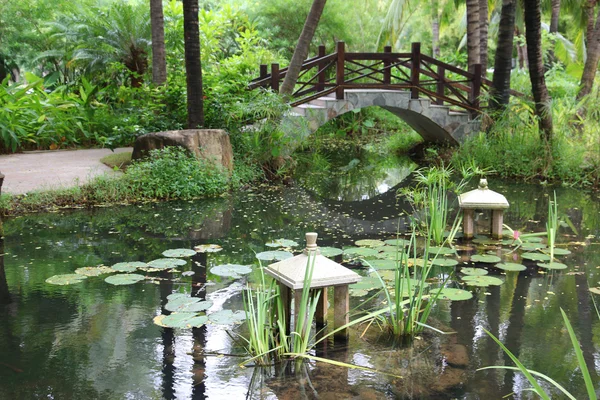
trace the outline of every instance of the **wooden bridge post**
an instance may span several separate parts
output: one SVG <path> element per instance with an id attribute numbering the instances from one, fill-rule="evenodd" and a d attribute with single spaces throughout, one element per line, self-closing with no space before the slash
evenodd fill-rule
<path id="1" fill-rule="evenodd" d="M 319 72 L 318 78 L 318 82 L 316 86 L 316 92 L 320 92 L 326 89 L 325 88 L 326 77 L 324 69 L 326 65 L 326 63 L 322 62 L 320 62 L 317 67 Z M 321 58 L 325 57 L 326 53 L 326 49 L 324 45 L 320 45 L 318 48 L 318 57 Z"/>
<path id="2" fill-rule="evenodd" d="M 271 66 L 271 89 L 276 92 L 279 92 L 279 74 L 280 76 L 279 69 L 279 64 L 277 63 L 272 63 Z"/>
<path id="3" fill-rule="evenodd" d="M 337 85 L 336 94 L 336 99 L 340 100 L 344 100 L 344 81 L 345 69 L 344 65 L 345 61 L 345 43 L 342 41 L 337 41 L 337 52 L 336 75 L 336 87 Z"/>
<path id="4" fill-rule="evenodd" d="M 268 73 L 268 66 L 265 64 L 260 64 L 260 79 L 263 79 L 267 77 Z"/>
<path id="5" fill-rule="evenodd" d="M 419 99 L 419 87 L 421 60 L 421 42 L 413 42 L 411 49 L 411 60 L 412 64 L 411 77 L 411 99 Z"/>
<path id="6" fill-rule="evenodd" d="M 480 105 L 480 100 L 479 100 L 481 88 L 482 78 L 482 64 L 474 64 L 471 72 L 474 74 L 473 79 L 471 83 L 471 89 L 469 95 L 469 101 L 471 102 L 471 106 L 475 109 L 479 109 Z M 477 113 L 474 111 L 471 112 L 474 117 Z"/>
<path id="7" fill-rule="evenodd" d="M 391 84 L 391 72 L 390 68 L 391 64 L 391 59 L 387 57 L 389 56 L 387 55 L 392 52 L 392 47 L 390 46 L 385 46 L 384 49 L 384 53 L 388 53 L 388 54 L 384 54 L 383 63 L 384 68 L 383 73 L 383 81 L 384 85 L 388 85 Z"/>
<path id="8" fill-rule="evenodd" d="M 443 105 L 444 102 L 442 97 L 445 95 L 445 67 L 441 65 L 439 65 L 437 70 L 438 74 L 437 79 L 438 79 L 437 83 L 437 87 L 436 94 L 441 97 L 439 97 L 435 100 L 435 104 L 438 105 Z"/>

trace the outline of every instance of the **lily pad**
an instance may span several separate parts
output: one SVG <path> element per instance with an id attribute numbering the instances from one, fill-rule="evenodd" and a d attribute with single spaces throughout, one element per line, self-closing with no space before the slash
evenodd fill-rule
<path id="1" fill-rule="evenodd" d="M 149 266 L 145 263 L 137 261 L 133 262 L 122 262 L 114 264 L 111 268 L 115 271 L 120 272 L 132 272 L 142 267 L 146 267 Z"/>
<path id="2" fill-rule="evenodd" d="M 245 265 L 231 264 L 222 264 L 224 265 L 219 265 L 211 268 L 210 271 L 213 274 L 220 276 L 226 277 L 230 277 L 236 279 L 241 277 L 241 275 L 249 274 L 252 270 L 251 267 Z"/>
<path id="3" fill-rule="evenodd" d="M 86 275 L 78 274 L 63 274 L 61 275 L 55 275 L 46 279 L 45 282 L 50 284 L 57 285 L 70 285 L 80 283 L 88 277 Z"/>
<path id="4" fill-rule="evenodd" d="M 477 286 L 479 287 L 496 286 L 500 285 L 504 282 L 500 279 L 495 277 L 487 276 L 479 276 L 467 275 L 462 278 L 463 282 L 470 286 Z"/>
<path id="5" fill-rule="evenodd" d="M 136 274 L 116 274 L 118 275 L 113 275 L 106 278 L 105 281 L 106 282 L 113 285 L 127 285 L 134 284 L 145 279 L 144 275 Z"/>
<path id="6" fill-rule="evenodd" d="M 344 252 L 341 249 L 332 247 L 319 247 L 321 254 L 322 255 L 329 258 L 329 257 L 333 257 L 341 255 Z"/>
<path id="7" fill-rule="evenodd" d="M 483 276 L 488 274 L 488 271 L 484 269 L 480 268 L 463 268 L 459 271 L 465 275 L 476 276 Z"/>
<path id="8" fill-rule="evenodd" d="M 176 258 L 162 258 L 160 259 L 156 259 L 148 262 L 148 266 L 160 270 L 171 269 L 176 268 L 179 266 L 185 265 L 188 261 Z"/>
<path id="9" fill-rule="evenodd" d="M 548 263 L 537 263 L 538 266 L 542 268 L 549 269 L 558 270 L 565 269 L 568 267 L 565 264 L 557 262 L 552 262 Z"/>
<path id="10" fill-rule="evenodd" d="M 378 288 L 381 288 L 381 283 L 377 277 L 373 276 L 370 276 L 366 277 L 362 277 L 361 281 L 358 282 L 350 285 L 349 287 L 353 289 L 357 289 L 370 290 Z"/>
<path id="11" fill-rule="evenodd" d="M 154 318 L 154 323 L 160 326 L 170 328 L 195 328 L 203 326 L 209 319 L 205 316 L 200 316 L 195 313 L 174 313 L 167 316 L 163 315 L 160 315 Z"/>
<path id="12" fill-rule="evenodd" d="M 396 246 L 395 246 L 383 245 L 385 246 L 380 246 L 375 248 L 375 250 L 379 252 L 396 253 L 401 253 L 403 249 Z"/>
<path id="13" fill-rule="evenodd" d="M 442 258 L 438 257 L 430 262 L 434 265 L 446 267 L 450 267 L 458 265 L 458 261 L 454 259 L 448 258 Z"/>
<path id="14" fill-rule="evenodd" d="M 390 260 L 396 261 L 397 260 L 401 259 L 402 257 L 401 253 L 395 252 L 389 252 L 385 251 L 387 252 L 379 252 L 375 254 L 375 257 L 379 259 Z"/>
<path id="15" fill-rule="evenodd" d="M 528 253 L 524 253 L 520 256 L 524 259 L 535 261 L 550 261 L 550 256 L 546 254 L 541 253 L 537 253 L 529 252 Z"/>
<path id="16" fill-rule="evenodd" d="M 410 266 L 424 267 L 426 262 L 425 261 L 424 259 L 420 258 L 408 258 L 407 263 Z M 428 264 L 431 262 L 430 260 Z"/>
<path id="17" fill-rule="evenodd" d="M 263 261 L 279 261 L 287 259 L 293 257 L 293 254 L 289 252 L 285 251 L 264 251 L 266 252 L 261 252 L 256 254 L 256 258 Z"/>
<path id="18" fill-rule="evenodd" d="M 444 247 L 433 246 L 429 247 L 429 255 L 431 256 L 435 256 L 436 254 L 441 255 L 452 255 L 456 254 L 455 250 L 451 248 L 445 247 Z"/>
<path id="19" fill-rule="evenodd" d="M 362 289 L 358 289 L 350 288 L 349 292 L 350 296 L 357 297 L 362 297 L 368 295 L 368 290 Z"/>
<path id="20" fill-rule="evenodd" d="M 393 260 L 384 259 L 382 260 L 372 260 L 368 261 L 368 264 L 372 267 L 377 270 L 392 270 L 396 269 L 399 265 L 399 263 Z"/>
<path id="21" fill-rule="evenodd" d="M 454 288 L 443 288 L 440 292 L 438 299 L 447 299 L 453 301 L 458 301 L 471 299 L 473 296 L 471 292 L 465 290 Z"/>
<path id="22" fill-rule="evenodd" d="M 352 247 L 343 250 L 344 254 L 353 257 L 364 256 L 362 257 L 374 256 L 378 253 L 375 249 L 364 247 Z"/>
<path id="23" fill-rule="evenodd" d="M 571 251 L 567 249 L 559 248 L 554 248 L 554 255 L 567 255 L 571 254 Z M 550 253 L 550 249 L 544 249 L 543 251 L 548 254 Z"/>
<path id="24" fill-rule="evenodd" d="M 175 249 L 165 250 L 162 254 L 164 257 L 175 258 L 181 258 L 190 257 L 196 254 L 196 251 L 191 249 L 183 248 L 179 248 Z"/>
<path id="25" fill-rule="evenodd" d="M 480 237 L 472 240 L 472 242 L 477 244 L 484 245 L 501 245 L 503 241 L 494 239 L 484 237 Z"/>
<path id="26" fill-rule="evenodd" d="M 223 249 L 220 245 L 214 244 L 202 244 L 194 247 L 194 250 L 199 253 L 214 253 L 222 251 Z"/>
<path id="27" fill-rule="evenodd" d="M 497 268 L 507 271 L 523 271 L 527 269 L 528 268 L 524 265 L 517 263 L 499 263 L 494 266 Z"/>
<path id="28" fill-rule="evenodd" d="M 115 270 L 109 267 L 103 266 L 100 266 L 96 267 L 84 267 L 76 269 L 75 272 L 77 274 L 84 275 L 88 277 L 92 277 L 116 272 Z"/>
<path id="29" fill-rule="evenodd" d="M 364 240 L 359 240 L 355 241 L 355 245 L 361 247 L 368 247 L 373 248 L 383 246 L 386 244 L 384 242 L 380 240 L 368 239 L 362 239 Z"/>
<path id="30" fill-rule="evenodd" d="M 389 240 L 384 240 L 385 244 L 393 246 L 400 246 L 405 247 L 403 246 L 408 246 L 410 242 L 408 240 L 402 239 L 391 239 Z"/>
<path id="31" fill-rule="evenodd" d="M 534 243 L 538 243 L 543 241 L 543 238 L 539 236 L 527 236 L 525 237 L 521 236 L 520 238 L 523 242 Z"/>
<path id="32" fill-rule="evenodd" d="M 529 251 L 534 251 L 546 248 L 546 245 L 542 243 L 523 243 L 520 248 L 521 250 L 531 252 Z"/>
<path id="33" fill-rule="evenodd" d="M 502 260 L 498 257 L 493 255 L 484 255 L 478 254 L 472 256 L 471 259 L 472 262 L 491 263 L 498 263 Z"/>
<path id="34" fill-rule="evenodd" d="M 286 239 L 278 239 L 272 242 L 269 242 L 265 244 L 267 247 L 271 247 L 275 248 L 280 247 L 296 247 L 300 245 L 296 242 L 292 240 Z"/>
<path id="35" fill-rule="evenodd" d="M 167 300 L 173 300 L 178 298 L 189 297 L 191 297 L 187 294 L 183 293 L 171 293 L 171 294 L 167 296 Z"/>
<path id="36" fill-rule="evenodd" d="M 199 298 L 192 297 L 188 296 L 184 296 L 180 297 L 177 297 L 171 300 L 165 305 L 165 309 L 172 312 L 190 312 L 195 313 L 206 310 L 211 307 L 213 303 L 210 301 L 203 301 Z"/>
<path id="37" fill-rule="evenodd" d="M 208 316 L 209 321 L 215 324 L 223 325 L 238 324 L 245 320 L 246 318 L 245 312 L 241 310 L 234 311 L 230 310 L 220 310 L 220 311 L 213 313 Z"/>

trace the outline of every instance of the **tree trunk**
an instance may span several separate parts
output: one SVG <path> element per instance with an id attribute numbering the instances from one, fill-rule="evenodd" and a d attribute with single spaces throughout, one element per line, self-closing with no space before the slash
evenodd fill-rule
<path id="1" fill-rule="evenodd" d="M 517 50 L 518 64 L 518 68 L 521 69 L 527 68 L 528 64 L 527 55 L 527 45 L 520 42 L 517 42 Z M 521 34 L 517 26 L 515 29 L 515 35 L 518 36 Z"/>
<path id="2" fill-rule="evenodd" d="M 587 48 L 587 56 L 584 67 L 580 84 L 580 89 L 576 99 L 580 99 L 589 94 L 591 91 L 598 68 L 598 63 L 600 59 L 600 8 L 598 11 L 597 17 L 594 19 L 594 7 L 598 0 L 588 0 L 586 12 L 587 12 L 587 30 L 586 34 Z"/>
<path id="3" fill-rule="evenodd" d="M 295 49 L 285 77 L 280 89 L 280 93 L 283 95 L 291 95 L 298 78 L 302 64 L 307 57 L 310 45 L 324 8 L 326 0 L 313 0 L 313 3 L 307 17 L 302 31 Z"/>
<path id="4" fill-rule="evenodd" d="M 561 0 L 551 0 L 551 18 L 550 22 L 549 33 L 557 33 L 558 31 L 558 26 Z"/>
<path id="5" fill-rule="evenodd" d="M 432 20 L 432 54 L 434 58 L 438 58 L 440 56 L 439 37 L 440 30 L 439 13 L 439 0 L 432 0 L 431 6 Z"/>
<path id="6" fill-rule="evenodd" d="M 541 24 L 541 0 L 529 0 L 524 2 L 524 11 L 526 34 L 527 51 L 529 66 L 529 71 L 535 105 L 536 115 L 538 116 L 540 133 L 547 144 L 552 141 L 553 127 L 552 122 L 551 99 L 545 83 L 542 49 Z"/>
<path id="7" fill-rule="evenodd" d="M 188 129 L 195 129 L 204 125 L 203 99 L 201 56 L 198 15 L 199 11 L 198 0 L 183 0 L 184 34 L 185 60 L 187 91 L 187 113 L 188 111 L 187 125 Z"/>
<path id="8" fill-rule="evenodd" d="M 486 72 L 488 65 L 488 0 L 479 0 L 479 23 L 480 45 L 480 63 L 482 64 L 482 68 L 483 76 L 486 76 Z"/>
<path id="9" fill-rule="evenodd" d="M 480 23 L 479 10 L 479 0 L 466 0 L 467 14 L 467 41 L 468 63 L 468 69 L 471 71 L 474 64 L 480 64 L 480 33 L 479 27 Z"/>
<path id="10" fill-rule="evenodd" d="M 165 83 L 167 79 L 165 42 L 164 37 L 164 21 L 162 0 L 150 0 L 150 13 L 152 37 L 152 65 L 153 83 L 157 85 L 161 85 Z"/>
<path id="11" fill-rule="evenodd" d="M 494 65 L 493 81 L 493 85 L 491 89 L 491 95 L 493 100 L 491 103 L 492 108 L 497 110 L 506 108 L 510 98 L 510 82 L 512 66 L 512 59 L 516 9 L 516 0 L 503 0 L 499 25 L 498 39 Z"/>

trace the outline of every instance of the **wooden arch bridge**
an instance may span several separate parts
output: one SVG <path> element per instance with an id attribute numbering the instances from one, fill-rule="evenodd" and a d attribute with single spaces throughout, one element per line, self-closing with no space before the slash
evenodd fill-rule
<path id="1" fill-rule="evenodd" d="M 393 53 L 390 46 L 385 47 L 383 53 L 356 53 L 346 52 L 344 42 L 338 42 L 334 53 L 326 54 L 324 46 L 319 46 L 318 55 L 303 62 L 291 103 L 292 111 L 287 118 L 291 128 L 301 126 L 293 120 L 303 118 L 309 129 L 308 134 L 335 117 L 351 110 L 371 106 L 379 106 L 393 113 L 405 121 L 427 141 L 456 144 L 471 133 L 479 130 L 479 122 L 476 118 L 486 104 L 482 104 L 481 95 L 491 87 L 492 82 L 482 77 L 482 66 L 475 64 L 471 73 L 421 53 L 420 43 L 412 43 L 411 53 Z M 260 68 L 260 76 L 250 83 L 249 89 L 266 88 L 277 91 L 287 72 L 287 68 L 280 69 L 279 64 L 271 64 L 271 72 L 264 63 Z"/>

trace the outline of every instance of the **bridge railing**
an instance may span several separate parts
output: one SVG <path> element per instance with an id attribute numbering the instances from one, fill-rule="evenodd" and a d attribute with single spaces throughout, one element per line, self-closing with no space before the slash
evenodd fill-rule
<path id="1" fill-rule="evenodd" d="M 308 59 L 303 63 L 293 95 L 292 107 L 335 92 L 336 99 L 344 99 L 344 92 L 348 89 L 385 89 L 410 91 L 412 99 L 427 98 L 437 105 L 446 105 L 459 108 L 476 114 L 486 105 L 481 102 L 481 93 L 491 88 L 491 81 L 482 77 L 482 67 L 478 64 L 473 66 L 472 73 L 435 59 L 421 52 L 420 43 L 412 43 L 411 53 L 393 53 L 390 46 L 386 46 L 383 53 L 356 53 L 346 52 L 344 42 L 338 42 L 334 53 L 326 54 L 325 46 L 319 46 L 317 56 Z M 268 71 L 268 66 L 263 64 L 260 68 L 260 76 L 249 84 L 250 89 L 261 87 L 278 91 L 280 85 L 287 73 L 287 68 L 280 68 L 278 64 L 271 64 L 271 72 Z"/>

